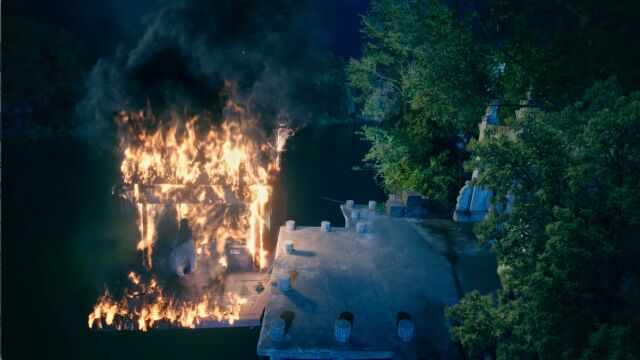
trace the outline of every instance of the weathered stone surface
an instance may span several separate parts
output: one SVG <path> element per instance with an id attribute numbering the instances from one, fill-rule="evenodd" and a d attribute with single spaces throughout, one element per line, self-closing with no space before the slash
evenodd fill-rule
<path id="1" fill-rule="evenodd" d="M 386 206 L 387 208 L 387 214 L 392 217 L 403 217 L 405 213 L 405 207 L 401 202 L 391 201 L 392 200 L 388 201 Z"/>
<path id="2" fill-rule="evenodd" d="M 472 185 L 470 181 L 467 181 L 461 190 L 458 196 L 454 214 L 454 220 L 458 222 L 478 222 L 484 220 L 489 210 L 490 205 L 490 201 L 493 195 L 492 191 L 476 186 Z"/>
<path id="3" fill-rule="evenodd" d="M 455 210 L 462 212 L 469 211 L 473 191 L 473 187 L 470 181 L 466 181 L 464 186 L 462 187 L 456 200 L 456 205 Z"/>
<path id="4" fill-rule="evenodd" d="M 257 350 L 259 355 L 277 358 L 350 359 L 375 358 L 412 359 L 427 358 L 458 359 L 459 354 L 452 344 L 444 316 L 444 306 L 458 302 L 458 292 L 446 254 L 438 253 L 441 241 L 436 233 L 441 226 L 454 226 L 452 221 L 441 220 L 433 231 L 426 230 L 424 234 L 416 229 L 415 220 L 378 215 L 364 208 L 367 226 L 376 230 L 361 235 L 356 232 L 357 226 L 346 228 L 334 228 L 329 232 L 323 232 L 317 227 L 298 227 L 294 234 L 281 229 L 277 243 L 296 240 L 296 249 L 293 255 L 286 255 L 282 246 L 277 246 L 273 271 L 273 278 L 289 277 L 290 272 L 295 271 L 290 291 L 283 292 L 274 287 L 270 291 Z M 498 283 L 494 263 L 478 269 L 466 263 L 466 255 L 459 255 L 458 272 L 475 276 L 484 272 L 492 279 L 491 286 L 480 280 L 474 278 L 471 284 L 482 291 L 495 288 Z M 276 343 L 271 340 L 268 330 L 271 322 L 281 318 L 284 312 L 292 312 L 296 314 L 288 329 L 285 341 Z M 335 340 L 335 323 L 345 311 L 353 315 L 348 343 L 340 343 Z M 398 334 L 398 316 L 401 311 L 410 314 L 414 327 L 410 342 L 403 342 Z M 468 280 L 460 279 L 463 288 L 467 289 Z M 449 233 L 461 236 L 462 232 L 452 229 Z M 475 240 L 470 239 L 468 244 L 475 244 Z M 349 210 L 341 206 L 343 213 Z"/>
<path id="5" fill-rule="evenodd" d="M 475 186 L 474 188 L 473 195 L 471 201 L 470 208 L 470 212 L 488 212 L 490 204 L 490 200 L 493 196 L 493 192 L 483 188 Z"/>
<path id="6" fill-rule="evenodd" d="M 280 290 L 284 292 L 288 291 L 291 287 L 290 280 L 290 275 L 287 274 L 277 278 L 277 285 Z"/>
<path id="7" fill-rule="evenodd" d="M 402 200 L 405 206 L 410 207 L 420 207 L 422 196 L 422 195 L 415 191 L 411 190 L 405 190 L 402 194 Z"/>
<path id="8" fill-rule="evenodd" d="M 407 217 L 411 217 L 415 218 L 423 216 L 423 211 L 421 207 L 419 206 L 406 206 L 405 209 L 405 216 Z"/>

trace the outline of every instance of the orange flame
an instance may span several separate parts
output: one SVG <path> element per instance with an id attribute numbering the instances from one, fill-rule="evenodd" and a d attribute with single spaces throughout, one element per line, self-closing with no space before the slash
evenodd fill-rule
<path id="1" fill-rule="evenodd" d="M 157 228 L 161 217 L 169 211 L 175 213 L 176 221 L 187 218 L 192 229 L 198 261 L 208 257 L 225 269 L 227 265 L 225 246 L 227 240 L 244 243 L 257 268 L 262 269 L 266 266 L 268 254 L 264 247 L 264 229 L 266 221 L 266 207 L 271 193 L 270 176 L 279 171 L 279 154 L 283 151 L 287 139 L 294 132 L 284 127 L 276 130 L 273 142 L 264 134 L 256 118 L 249 116 L 244 108 L 229 100 L 224 110 L 224 119 L 218 126 L 208 117 L 195 116 L 184 119 L 175 114 L 167 124 L 142 112 L 136 113 L 121 112 L 114 118 L 120 129 L 120 148 L 123 159 L 120 168 L 123 182 L 128 186 L 128 197 L 135 205 L 139 237 L 136 247 L 142 254 L 144 268 L 151 269 L 154 265 L 154 246 L 158 237 Z M 207 318 L 232 323 L 239 319 L 240 310 L 247 300 L 235 294 L 230 294 L 224 299 L 210 290 L 201 292 L 196 299 L 179 300 L 163 295 L 163 289 L 153 276 L 146 284 L 137 273 L 131 272 L 128 276 L 134 290 L 126 289 L 124 297 L 117 302 L 107 290 L 100 298 L 88 318 L 89 327 L 113 326 L 118 329 L 136 329 L 144 331 L 159 323 L 167 323 L 183 327 L 194 327 Z M 245 210 L 243 214 L 231 211 L 233 207 Z"/>
<path id="2" fill-rule="evenodd" d="M 146 331 L 160 323 L 175 325 L 187 328 L 194 328 L 203 321 L 208 320 L 225 321 L 231 324 L 240 319 L 240 311 L 247 300 L 235 294 L 230 294 L 222 302 L 215 300 L 213 294 L 206 292 L 197 300 L 177 302 L 173 299 L 164 297 L 161 289 L 153 279 L 149 286 L 142 286 L 143 293 L 129 293 L 119 301 L 114 300 L 107 289 L 87 318 L 89 328 L 96 327 L 100 329 L 106 326 L 113 326 L 118 330 L 137 330 Z M 142 298 L 151 298 L 152 302 L 133 303 Z"/>

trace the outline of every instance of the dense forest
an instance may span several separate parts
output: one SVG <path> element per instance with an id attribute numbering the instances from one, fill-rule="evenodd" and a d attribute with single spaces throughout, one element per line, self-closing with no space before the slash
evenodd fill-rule
<path id="1" fill-rule="evenodd" d="M 637 340 L 640 329 L 640 212 L 637 206 L 640 201 L 640 103 L 640 22 L 640 3 L 633 1 L 509 1 L 373 0 L 371 11 L 362 18 L 362 32 L 367 39 L 362 58 L 350 60 L 347 72 L 363 115 L 383 121 L 381 127 L 364 127 L 363 136 L 373 144 L 364 162 L 375 170 L 381 185 L 391 194 L 407 188 L 417 189 L 445 207 L 453 207 L 458 190 L 473 169 L 480 169 L 480 176 L 473 181 L 495 193 L 488 219 L 475 226 L 480 241 L 496 251 L 502 288 L 493 294 L 468 293 L 458 304 L 447 309 L 453 340 L 461 344 L 468 358 L 529 359 L 630 359 L 640 357 L 640 344 Z M 492 135 L 478 143 L 478 124 L 488 104 L 499 104 L 500 123 L 518 130 L 517 140 Z M 511 211 L 501 211 L 509 196 Z"/>

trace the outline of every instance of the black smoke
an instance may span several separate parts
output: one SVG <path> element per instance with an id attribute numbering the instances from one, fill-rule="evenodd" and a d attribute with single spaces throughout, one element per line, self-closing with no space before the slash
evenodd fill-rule
<path id="1" fill-rule="evenodd" d="M 314 48 L 305 36 L 304 24 L 315 20 L 305 0 L 226 0 L 220 1 L 188 0 L 173 2 L 147 18 L 147 30 L 134 47 L 119 47 L 113 57 L 100 59 L 88 77 L 86 97 L 79 106 L 82 132 L 88 135 L 98 135 L 112 127 L 111 119 L 118 110 L 135 111 L 151 107 L 156 114 L 188 111 L 192 113 L 210 112 L 215 117 L 220 113 L 224 104 L 223 92 L 225 79 L 236 83 L 239 100 L 252 114 L 260 117 L 268 127 L 282 121 L 291 121 L 297 126 L 311 122 L 347 116 L 349 111 L 349 96 L 344 80 L 344 59 Z"/>

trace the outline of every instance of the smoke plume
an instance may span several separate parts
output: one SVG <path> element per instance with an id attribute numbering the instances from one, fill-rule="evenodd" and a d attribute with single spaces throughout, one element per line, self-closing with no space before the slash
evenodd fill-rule
<path id="1" fill-rule="evenodd" d="M 88 78 L 86 97 L 79 107 L 82 121 L 82 132 L 90 136 L 98 136 L 113 126 L 111 119 L 118 110 L 137 111 L 150 106 L 156 115 L 187 111 L 191 113 L 210 112 L 215 116 L 221 112 L 224 102 L 220 95 L 226 79 L 236 83 L 238 101 L 263 120 L 265 128 L 274 127 L 281 122 L 292 122 L 294 126 L 300 126 L 313 119 L 344 117 L 347 113 L 346 89 L 342 70 L 344 65 L 341 58 L 314 49 L 305 37 L 304 25 L 312 14 L 306 11 L 306 2 L 298 0 L 225 0 L 219 1 L 188 0 L 173 2 L 147 18 L 147 30 L 133 48 L 120 47 L 113 57 L 99 60 Z"/>

